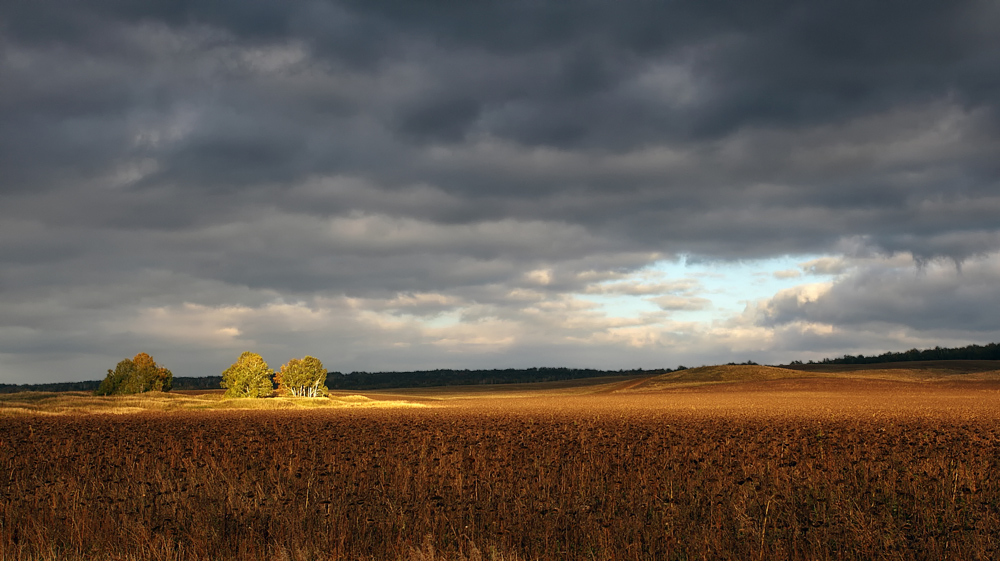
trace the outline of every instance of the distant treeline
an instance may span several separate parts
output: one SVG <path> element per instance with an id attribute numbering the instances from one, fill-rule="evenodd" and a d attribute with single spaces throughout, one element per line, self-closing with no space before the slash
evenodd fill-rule
<path id="1" fill-rule="evenodd" d="M 861 355 L 854 356 L 846 355 L 840 358 L 826 359 L 817 362 L 809 361 L 809 363 L 826 364 L 866 364 L 896 362 L 952 360 L 1000 360 L 1000 343 L 991 343 L 984 346 L 978 345 L 972 345 L 956 348 L 945 348 L 939 347 L 923 350 L 913 349 L 902 352 L 888 352 L 878 355 L 867 356 Z M 792 364 L 801 364 L 801 361 L 796 361 Z"/>
<path id="2" fill-rule="evenodd" d="M 76 391 L 93 392 L 99 388 L 101 381 L 95 380 L 91 381 L 45 383 L 37 384 L 0 384 L 0 394 L 28 391 L 45 392 L 57 392 Z M 221 376 L 207 376 L 205 377 L 174 377 L 172 389 L 220 389 Z"/>
<path id="3" fill-rule="evenodd" d="M 545 382 L 611 376 L 654 375 L 671 372 L 671 369 L 606 371 L 593 369 L 552 368 L 541 368 L 480 370 L 460 370 L 442 369 L 426 371 L 396 372 L 355 372 L 348 374 L 332 372 L 327 375 L 326 384 L 329 389 L 358 390 L 444 386 L 502 384 Z"/>
<path id="4" fill-rule="evenodd" d="M 67 382 L 32 384 L 0 384 L 0 394 L 23 392 L 27 391 L 46 392 L 53 392 L 76 391 L 94 392 L 100 385 L 100 381 L 95 380 L 93 381 Z"/>
<path id="5" fill-rule="evenodd" d="M 175 377 L 173 379 L 173 390 L 193 390 L 216 389 L 221 389 L 222 376 L 186 377 Z"/>

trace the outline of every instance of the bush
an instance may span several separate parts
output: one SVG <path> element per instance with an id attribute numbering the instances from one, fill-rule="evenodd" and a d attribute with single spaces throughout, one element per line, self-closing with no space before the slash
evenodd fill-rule
<path id="1" fill-rule="evenodd" d="M 235 363 L 223 372 L 222 377 L 221 387 L 226 389 L 225 397 L 236 397 L 257 398 L 270 396 L 273 391 L 273 380 L 274 373 L 260 355 L 252 352 L 244 352 Z"/>

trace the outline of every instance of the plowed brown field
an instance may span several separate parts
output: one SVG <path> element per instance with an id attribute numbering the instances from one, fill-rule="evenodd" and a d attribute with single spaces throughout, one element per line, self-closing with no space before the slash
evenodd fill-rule
<path id="1" fill-rule="evenodd" d="M 585 395 L 532 394 L 437 398 L 426 408 L 227 411 L 0 417 L 0 559 L 174 559 L 178 560 L 259 559 L 994 559 L 1000 557 L 1000 398 L 995 382 L 952 385 L 845 380 L 779 380 L 641 393 L 613 390 Z"/>

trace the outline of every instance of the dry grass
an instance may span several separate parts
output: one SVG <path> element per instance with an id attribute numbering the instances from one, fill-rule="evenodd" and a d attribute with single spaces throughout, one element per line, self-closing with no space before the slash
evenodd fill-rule
<path id="1" fill-rule="evenodd" d="M 268 410 L 150 411 L 129 415 L 24 414 L 0 417 L 0 559 L 245 560 L 354 559 L 454 560 L 605 559 L 994 559 L 1000 556 L 1000 482 L 1000 395 L 994 382 L 954 387 L 912 382 L 799 378 L 629 393 L 606 392 L 572 396 L 540 392 L 529 398 L 444 400 L 424 409 L 372 407 Z M 369 405 L 370 397 L 344 395 L 340 402 Z M 50 398 L 31 394 L 20 401 L 30 405 Z"/>
<path id="2" fill-rule="evenodd" d="M 10 394 L 0 394 L 0 417 L 14 415 L 130 414 L 153 411 L 162 412 L 188 411 L 231 410 L 290 410 L 371 407 L 420 407 L 424 405 L 401 400 L 375 400 L 359 395 L 332 395 L 328 398 L 298 398 L 284 397 L 261 399 L 227 399 L 219 392 L 151 392 L 142 394 L 115 396 L 97 396 L 84 392 L 23 392 Z"/>

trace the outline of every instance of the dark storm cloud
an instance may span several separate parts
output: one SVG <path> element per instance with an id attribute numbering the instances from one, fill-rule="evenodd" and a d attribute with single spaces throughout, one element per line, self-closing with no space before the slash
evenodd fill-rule
<path id="1" fill-rule="evenodd" d="M 732 186 L 785 180 L 781 155 L 761 153 L 752 164 L 709 155 L 683 174 L 661 170 L 642 178 L 623 170 L 562 178 L 479 169 L 465 171 L 413 165 L 413 151 L 429 142 L 456 145 L 484 136 L 527 148 L 540 147 L 604 154 L 666 144 L 711 152 L 719 141 L 748 128 L 796 131 L 868 117 L 902 106 L 946 100 L 991 121 L 997 85 L 997 10 L 988 3 L 769 3 L 747 7 L 745 3 L 539 2 L 439 3 L 423 10 L 399 2 L 328 3 L 39 3 L 14 3 L 6 12 L 8 67 L 17 79 L 5 106 L 21 120 L 11 120 L 3 139 L 11 188 L 92 176 L 124 157 L 142 154 L 158 159 L 161 168 L 144 183 L 194 186 L 200 191 L 265 183 L 275 188 L 316 174 L 349 172 L 382 178 L 387 190 L 417 179 L 472 198 L 529 187 L 533 198 L 621 194 L 617 216 L 560 215 L 557 208 L 538 218 L 608 223 L 640 206 L 700 211 L 727 204 Z M 789 206 L 891 207 L 905 201 L 887 178 L 848 174 L 839 181 L 812 174 L 790 178 Z M 135 128 L 177 118 L 186 110 L 195 122 L 177 140 L 155 147 L 135 145 Z M 301 45 L 302 59 L 264 70 L 252 51 Z M 986 157 L 962 160 L 962 172 L 983 175 L 967 189 L 996 184 L 996 170 Z M 737 237 L 767 240 L 775 235 L 767 227 Z M 727 254 L 723 239 L 696 250 Z M 698 170 L 721 164 L 731 169 L 701 178 Z M 805 237 L 811 247 L 830 243 L 830 234 Z M 356 81 L 350 93 L 335 84 Z M 514 200 L 496 205 L 507 213 Z M 651 222 L 667 218 L 654 211 Z"/>
<path id="2" fill-rule="evenodd" d="M 436 40 L 448 48 L 471 49 L 527 61 L 549 54 L 544 74 L 491 91 L 475 91 L 475 83 L 451 81 L 471 89 L 486 111 L 490 105 L 520 104 L 524 120 L 498 123 L 491 133 L 521 141 L 560 144 L 558 136 L 543 131 L 566 130 L 564 144 L 582 143 L 602 147 L 661 141 L 665 138 L 722 135 L 742 126 L 799 126 L 840 120 L 909 102 L 922 102 L 952 93 L 968 104 L 993 103 L 998 85 L 993 69 L 997 61 L 996 8 L 986 3 L 771 2 L 748 5 L 743 2 L 584 2 L 580 3 L 530 2 L 442 5 L 440 11 L 394 10 L 396 3 L 364 3 L 358 10 L 387 19 L 397 29 Z M 687 63 L 704 87 L 693 104 L 675 108 L 656 99 L 641 100 L 621 95 L 621 85 L 652 61 Z"/>
<path id="3" fill-rule="evenodd" d="M 361 299 L 439 291 L 444 299 L 412 304 L 427 313 L 476 303 L 517 308 L 510 294 L 567 294 L 682 254 L 694 259 L 752 259 L 792 254 L 875 255 L 910 253 L 922 264 L 944 257 L 960 263 L 1000 250 L 1000 131 L 997 106 L 1000 94 L 1000 10 L 994 2 L 513 1 L 416 3 L 391 1 L 38 1 L 0 2 L 0 299 L 0 329 L 8 342 L 0 355 L 21 358 L 45 331 L 64 349 L 89 340 L 108 350 L 107 338 L 132 341 L 121 324 L 142 310 L 196 303 L 225 309 L 342 296 Z M 693 293 L 686 302 L 660 298 L 666 311 L 708 307 Z M 789 311 L 776 300 L 771 326 L 819 309 Z"/>

